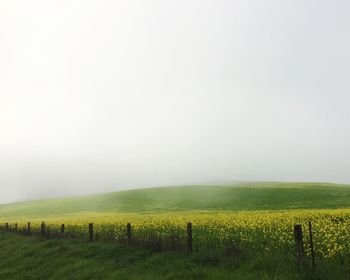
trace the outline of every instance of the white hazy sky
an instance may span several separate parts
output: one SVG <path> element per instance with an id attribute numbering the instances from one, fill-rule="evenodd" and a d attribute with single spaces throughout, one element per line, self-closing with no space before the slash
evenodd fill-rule
<path id="1" fill-rule="evenodd" d="M 242 180 L 326 181 L 350 183 L 350 30 L 350 1 L 261 0 L 221 1 L 188 0 L 60 1 L 34 1 L 3 0 L 0 6 L 0 202 L 27 199 L 102 192 L 131 187 L 184 184 Z"/>

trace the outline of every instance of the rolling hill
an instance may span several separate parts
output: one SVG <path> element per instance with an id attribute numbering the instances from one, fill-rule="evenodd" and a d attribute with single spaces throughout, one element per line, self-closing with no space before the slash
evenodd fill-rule
<path id="1" fill-rule="evenodd" d="M 51 199 L 13 203 L 0 205 L 0 216 L 4 217 L 37 216 L 45 216 L 61 214 L 72 214 L 82 212 L 127 213 L 154 213 L 188 211 L 228 211 L 271 210 L 329 208 L 339 208 L 350 207 L 350 186 L 322 183 L 238 183 L 233 185 L 211 186 L 206 185 L 200 186 L 183 186 L 140 189 L 86 196 L 56 199 Z"/>

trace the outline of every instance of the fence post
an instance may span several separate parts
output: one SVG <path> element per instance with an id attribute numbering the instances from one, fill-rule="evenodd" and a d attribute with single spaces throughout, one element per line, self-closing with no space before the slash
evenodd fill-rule
<path id="1" fill-rule="evenodd" d="M 187 225 L 187 248 L 189 252 L 192 252 L 193 247 L 192 246 L 192 224 L 190 221 Z"/>
<path id="2" fill-rule="evenodd" d="M 30 222 L 28 222 L 27 227 L 27 235 L 30 235 L 31 233 L 31 226 Z"/>
<path id="3" fill-rule="evenodd" d="M 15 226 L 14 229 L 16 233 L 18 230 L 18 225 L 19 224 L 15 223 Z"/>
<path id="4" fill-rule="evenodd" d="M 44 220 L 41 224 L 41 235 L 44 236 L 45 234 L 45 224 Z"/>
<path id="5" fill-rule="evenodd" d="M 89 226 L 89 241 L 92 242 L 93 240 L 93 223 L 90 223 Z"/>
<path id="6" fill-rule="evenodd" d="M 312 260 L 312 267 L 315 267 L 315 263 L 314 248 L 313 241 L 312 228 L 311 221 L 309 221 L 309 233 L 310 245 Z"/>
<path id="7" fill-rule="evenodd" d="M 130 244 L 132 239 L 131 224 L 129 223 L 127 223 L 127 235 L 128 243 Z"/>
<path id="8" fill-rule="evenodd" d="M 65 232 L 65 226 L 63 223 L 61 226 L 61 229 L 60 232 L 62 236 Z"/>
<path id="9" fill-rule="evenodd" d="M 301 225 L 295 225 L 294 228 L 294 234 L 295 248 L 296 252 L 297 260 L 299 266 L 303 264 L 304 262 L 304 253 L 303 242 L 302 229 Z"/>
<path id="10" fill-rule="evenodd" d="M 5 224 L 5 230 L 8 231 L 9 231 L 9 226 L 7 221 Z"/>

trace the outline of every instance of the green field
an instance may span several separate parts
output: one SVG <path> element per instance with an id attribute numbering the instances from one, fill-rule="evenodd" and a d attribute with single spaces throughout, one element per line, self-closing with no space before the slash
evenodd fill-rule
<path id="1" fill-rule="evenodd" d="M 146 249 L 116 243 L 114 244 L 99 242 L 90 243 L 68 239 L 44 239 L 36 237 L 29 237 L 12 234 L 0 233 L 0 279 L 23 279 L 27 280 L 48 279 L 65 279 L 69 280 L 76 279 L 120 279 L 169 280 L 193 280 L 218 279 L 222 280 L 243 279 L 251 280 L 262 279 L 294 279 L 309 279 L 315 275 L 322 275 L 328 279 L 342 279 L 342 275 L 346 272 L 346 267 L 336 267 L 333 273 L 333 266 L 320 267 L 315 274 L 309 269 L 302 271 L 296 269 L 291 256 L 285 255 L 278 255 L 268 258 L 259 256 L 252 258 L 247 258 L 240 256 L 228 258 L 215 253 L 201 254 L 182 254 L 171 252 L 153 252 Z"/>
<path id="2" fill-rule="evenodd" d="M 184 186 L 141 189 L 78 197 L 13 203 L 0 205 L 0 260 L 0 279 L 348 279 L 350 272 L 350 186 L 320 183 L 267 183 L 241 183 L 217 186 Z M 293 226 L 299 222 L 304 229 L 305 265 L 301 269 L 296 265 L 294 253 Z M 317 268 L 311 269 L 307 227 L 309 221 L 313 224 Z M 33 236 L 29 236 L 3 232 L 6 221 L 13 230 L 14 222 L 18 223 L 18 228 L 25 230 L 28 221 L 31 222 Z M 192 221 L 194 250 L 191 255 L 186 249 L 186 223 Z M 87 242 L 88 225 L 92 221 L 95 226 L 96 242 Z M 127 222 L 132 224 L 133 244 L 125 244 Z M 56 238 L 61 223 L 65 223 L 69 238 Z M 48 224 L 46 237 L 40 237 L 40 226 L 42 219 Z"/>
<path id="3" fill-rule="evenodd" d="M 313 183 L 242 183 L 226 186 L 185 186 L 141 189 L 79 197 L 22 202 L 0 205 L 0 216 L 9 218 L 38 216 L 42 217 L 83 212 L 124 213 L 156 213 L 205 211 L 235 211 L 268 210 L 343 208 L 350 207 L 350 185 L 344 185 Z"/>

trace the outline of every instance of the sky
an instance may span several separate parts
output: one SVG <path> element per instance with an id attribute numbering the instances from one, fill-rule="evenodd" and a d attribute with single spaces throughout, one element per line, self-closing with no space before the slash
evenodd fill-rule
<path id="1" fill-rule="evenodd" d="M 350 83 L 350 31 L 349 1 L 259 0 L 146 0 L 96 0 L 26 1 L 0 1 L 0 202 L 95 193 L 138 187 L 242 181 L 313 181 L 350 183 Z"/>

